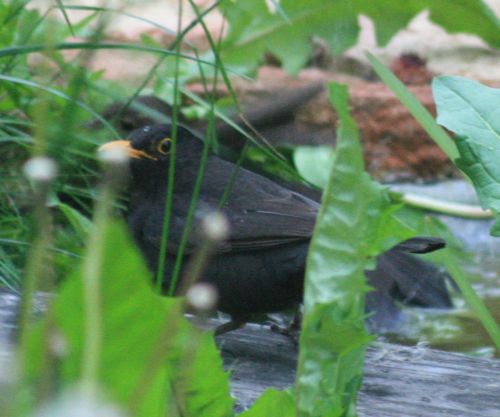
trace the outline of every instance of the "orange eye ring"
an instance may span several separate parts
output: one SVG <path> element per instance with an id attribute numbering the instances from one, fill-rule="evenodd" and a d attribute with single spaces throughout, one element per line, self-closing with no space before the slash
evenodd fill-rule
<path id="1" fill-rule="evenodd" d="M 159 142 L 156 149 L 158 153 L 162 154 L 163 155 L 167 155 L 169 154 L 171 145 L 172 139 L 168 137 L 167 137 L 165 138 L 164 138 L 160 141 Z"/>

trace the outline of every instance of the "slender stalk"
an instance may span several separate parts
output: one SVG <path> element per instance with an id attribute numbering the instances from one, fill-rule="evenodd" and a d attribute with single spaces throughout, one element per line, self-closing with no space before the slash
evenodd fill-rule
<path id="1" fill-rule="evenodd" d="M 54 334 L 54 313 L 53 309 L 49 309 L 46 314 L 46 317 L 43 323 L 43 333 L 42 358 L 40 372 L 40 378 L 36 385 L 37 395 L 37 400 L 38 404 L 44 404 L 52 399 L 57 391 L 57 376 L 58 370 L 57 363 L 59 359 L 55 353 L 52 345 Z"/>
<path id="2" fill-rule="evenodd" d="M 177 334 L 183 330 L 182 316 L 179 311 L 170 311 L 164 325 L 154 345 L 143 372 L 130 398 L 129 407 L 132 414 L 136 413 L 137 409 L 158 373 L 161 369 L 165 359 L 176 340 Z M 206 216 L 202 223 L 203 239 L 193 258 L 191 259 L 181 282 L 178 295 L 185 296 L 192 284 L 200 278 L 204 268 L 219 242 L 227 238 L 229 231 L 229 225 L 225 217 L 219 213 L 213 213 Z M 189 368 L 193 363 L 192 358 L 199 346 L 201 333 L 196 329 L 189 332 L 190 339 L 183 353 L 186 361 L 185 365 Z M 216 301 L 216 293 L 208 303 L 204 303 L 204 309 L 200 311 L 200 303 L 198 303 L 198 313 L 204 314 L 214 309 Z M 174 391 L 179 381 L 168 381 Z M 187 309 L 189 303 L 184 300 L 183 310 Z M 182 406 L 184 401 L 176 402 L 177 406 Z M 174 393 L 174 400 L 182 399 Z"/>
<path id="3" fill-rule="evenodd" d="M 178 53 L 180 50 L 180 46 L 185 42 L 184 37 L 197 25 L 199 20 L 216 8 L 219 2 L 217 1 L 204 11 L 200 16 L 192 20 L 180 33 L 180 26 L 178 22 L 178 34 L 175 39 L 166 49 L 169 51 L 176 50 Z M 132 95 L 117 113 L 117 117 L 130 106 L 130 105 L 149 83 L 160 66 L 163 63 L 167 56 L 162 56 L 153 66 Z M 170 31 L 163 27 L 159 26 L 153 22 L 150 22 L 155 26 L 160 28 L 170 35 Z M 194 51 L 195 47 L 186 42 Z M 180 54 L 173 52 L 178 56 Z"/>
<path id="4" fill-rule="evenodd" d="M 206 267 L 209 259 L 214 249 L 212 242 L 205 240 L 190 259 L 189 263 L 186 267 L 185 273 L 179 284 L 179 288 L 175 295 L 181 296 L 185 296 L 190 287 L 194 284 L 201 278 L 202 274 Z"/>
<path id="5" fill-rule="evenodd" d="M 105 172 L 101 190 L 95 208 L 92 228 L 83 265 L 83 290 L 84 330 L 83 348 L 81 368 L 82 382 L 83 387 L 91 394 L 98 394 L 99 375 L 103 333 L 102 300 L 101 285 L 103 258 L 109 216 L 115 200 L 115 193 L 121 186 L 125 177 L 124 172 L 127 166 L 127 160 L 126 155 L 113 153 L 100 155 L 105 165 Z"/>
<path id="6" fill-rule="evenodd" d="M 46 45 L 40 44 L 24 45 L 0 49 L 0 57 L 34 53 L 37 52 L 44 52 L 48 50 L 67 50 L 90 49 L 115 49 L 126 50 L 149 53 L 153 53 L 166 56 L 175 56 L 177 53 L 163 48 L 145 46 L 141 45 L 122 43 L 102 42 L 98 44 L 89 42 L 63 42 L 52 45 L 49 49 Z M 197 59 L 187 54 L 180 54 L 180 57 L 189 60 L 194 61 Z M 204 64 L 214 67 L 214 63 L 204 60 L 200 60 Z"/>
<path id="7" fill-rule="evenodd" d="M 170 284 L 169 294 L 173 295 L 175 292 L 177 282 L 179 278 L 183 260 L 183 256 L 191 230 L 193 218 L 205 173 L 206 169 L 206 164 L 210 150 L 210 142 L 209 138 L 206 138 L 204 145 L 199 167 L 187 215 L 175 263 Z M 209 122 L 209 126 L 214 124 Z M 207 136 L 212 136 L 208 134 Z"/>
<path id="8" fill-rule="evenodd" d="M 22 285 L 22 291 L 18 314 L 18 337 L 21 359 L 23 362 L 26 358 L 28 345 L 28 330 L 34 302 L 33 300 L 43 274 L 47 272 L 45 267 L 50 245 L 50 237 L 51 221 L 49 209 L 47 206 L 47 202 L 52 183 L 55 178 L 57 170 L 55 163 L 47 157 L 40 156 L 31 158 L 24 166 L 24 172 L 26 176 L 33 184 L 35 192 L 34 211 L 34 236 L 32 245 L 27 260 L 25 275 Z"/>
<path id="9" fill-rule="evenodd" d="M 198 18 L 200 18 L 200 22 L 216 59 L 216 64 L 214 78 L 213 92 L 215 93 L 217 84 L 217 69 L 220 68 L 225 84 L 228 89 L 240 115 L 242 114 L 238 99 L 225 70 L 224 65 L 221 60 L 218 52 L 222 38 L 222 26 L 219 36 L 219 42 L 216 44 L 213 39 L 210 32 L 204 22 L 200 17 L 200 12 L 193 0 L 189 0 L 190 5 L 195 12 Z M 219 208 L 222 208 L 226 203 L 231 193 L 240 168 L 247 154 L 249 147 L 247 138 L 245 142 L 245 145 L 240 155 L 226 187 L 219 203 Z M 202 79 L 204 79 L 202 66 L 200 64 L 200 72 L 202 75 Z M 214 114 L 214 107 L 212 101 L 211 106 L 211 113 Z M 208 127 L 214 129 L 214 125 L 212 122 Z M 205 90 L 207 84 L 203 83 Z M 270 146 L 271 151 L 275 149 L 271 146 Z M 215 130 L 212 132 L 215 137 Z"/>
<path id="10" fill-rule="evenodd" d="M 90 49 L 82 49 L 77 57 L 78 65 L 78 69 L 69 82 L 68 96 L 72 98 L 65 107 L 62 115 L 61 126 L 61 131 L 59 139 L 59 143 L 63 143 L 67 138 L 67 134 L 73 130 L 77 115 L 75 108 L 76 104 L 75 102 L 82 94 L 87 85 L 86 79 L 87 75 L 87 69 L 89 66 L 95 55 L 96 50 Z M 102 38 L 105 27 L 108 25 L 109 18 L 105 14 L 101 14 L 97 22 L 97 26 L 89 40 L 89 44 L 98 44 Z M 64 10 L 64 15 L 69 25 L 69 20 Z M 62 11 L 64 7 L 61 3 Z M 69 27 L 72 31 L 72 26 Z"/>
<path id="11" fill-rule="evenodd" d="M 434 198 L 411 193 L 404 193 L 401 198 L 401 201 L 410 206 L 432 211 L 448 215 L 466 218 L 481 219 L 486 219 L 493 218 L 493 213 L 489 210 L 483 210 L 480 206 L 458 203 L 439 200 Z"/>
<path id="12" fill-rule="evenodd" d="M 249 145 L 247 140 L 240 154 L 237 161 L 236 160 L 235 166 L 231 173 L 223 194 L 219 203 L 219 208 L 222 209 L 226 204 L 230 196 L 235 184 L 238 175 L 241 167 L 247 155 L 249 149 Z"/>
<path id="13" fill-rule="evenodd" d="M 170 283 L 169 293 L 174 294 L 177 282 L 179 278 L 183 261 L 183 257 L 189 236 L 191 231 L 193 218 L 204 177 L 206 169 L 206 165 L 213 141 L 215 137 L 214 104 L 212 100 L 210 109 L 210 113 L 204 145 L 196 179 L 191 198 L 178 251 Z M 205 91 L 207 93 L 207 89 L 206 78 L 201 64 L 199 68 Z M 213 90 L 215 93 L 217 86 L 217 74 L 218 66 L 215 66 L 213 81 L 214 80 Z M 187 282 L 191 279 L 186 278 Z"/>
<path id="14" fill-rule="evenodd" d="M 112 193 L 108 186 L 104 186 L 101 192 L 100 197 L 95 208 L 94 223 L 90 236 L 88 247 L 83 266 L 83 272 L 84 276 L 83 285 L 84 327 L 84 335 L 82 361 L 81 367 L 82 381 L 83 385 L 91 392 L 97 392 L 98 378 L 100 363 L 100 358 L 102 347 L 102 320 L 101 287 L 100 281 L 101 277 L 102 262 L 103 262 L 102 256 L 104 248 L 104 238 L 108 212 L 112 206 L 113 200 Z"/>
<path id="15" fill-rule="evenodd" d="M 34 218 L 35 226 L 35 234 L 27 260 L 25 276 L 22 285 L 22 290 L 19 308 L 18 337 L 21 351 L 23 356 L 27 349 L 27 335 L 28 325 L 33 307 L 33 300 L 44 270 L 45 262 L 50 244 L 50 239 L 51 217 L 47 206 L 48 186 L 42 186 L 37 190 L 35 200 Z"/>
<path id="16" fill-rule="evenodd" d="M 180 296 L 185 296 L 193 285 L 199 281 L 211 257 L 215 252 L 218 243 L 227 238 L 229 231 L 229 225 L 225 217 L 219 213 L 211 213 L 205 217 L 202 222 L 203 238 L 199 247 L 190 259 L 188 264 L 185 269 L 179 288 L 176 294 Z M 211 229 L 216 229 L 214 233 L 206 230 Z"/>
<path id="17" fill-rule="evenodd" d="M 159 261 L 156 279 L 156 285 L 158 292 L 161 292 L 162 285 L 165 273 L 166 265 L 166 255 L 168 242 L 170 221 L 173 207 L 173 200 L 175 180 L 176 155 L 177 141 L 177 132 L 178 110 L 179 83 L 178 76 L 180 61 L 180 53 L 181 39 L 176 44 L 175 66 L 174 89 L 173 107 L 172 114 L 172 137 L 171 148 L 169 158 L 169 166 L 167 188 L 164 215 L 162 225 L 162 231 L 159 255 Z M 178 19 L 178 24 L 177 33 L 181 33 L 182 19 L 182 1 L 179 0 Z M 175 273 L 171 278 L 168 290 L 168 295 L 173 295 L 175 290 L 176 278 Z"/>

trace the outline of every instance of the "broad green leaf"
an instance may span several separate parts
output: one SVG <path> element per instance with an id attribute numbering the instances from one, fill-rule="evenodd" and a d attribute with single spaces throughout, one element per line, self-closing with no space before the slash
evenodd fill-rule
<path id="1" fill-rule="evenodd" d="M 334 149 L 329 146 L 301 146 L 295 148 L 293 152 L 293 159 L 295 166 L 302 177 L 312 184 L 324 190 L 328 182 L 328 178 L 334 158 Z"/>
<path id="2" fill-rule="evenodd" d="M 500 90 L 485 86 L 475 81 L 461 77 L 442 76 L 435 78 L 432 85 L 438 113 L 437 122 L 457 134 L 456 141 L 460 156 L 456 163 L 459 168 L 472 180 L 483 208 L 490 208 L 496 213 L 500 212 L 500 166 L 498 162 L 500 157 Z M 500 235 L 500 227 L 498 220 L 492 230 L 493 234 Z"/>
<path id="3" fill-rule="evenodd" d="M 121 224 L 108 223 L 104 232 L 104 251 L 100 270 L 100 347 L 97 351 L 99 364 L 97 379 L 106 397 L 133 411 L 133 415 L 146 417 L 163 416 L 173 407 L 193 411 L 192 415 L 212 417 L 232 415 L 232 400 L 229 394 L 228 375 L 223 372 L 220 356 L 210 336 L 201 334 L 184 320 L 180 300 L 158 296 L 152 289 L 150 274 Z M 86 328 L 89 324 L 84 312 L 83 286 L 85 278 L 79 269 L 67 281 L 54 301 L 53 305 L 41 327 L 50 326 L 64 338 L 66 353 L 59 363 L 61 387 L 76 385 L 82 382 Z M 44 354 L 44 342 L 41 328 L 37 328 L 31 346 L 29 375 L 36 380 L 40 378 L 43 371 L 47 372 Z"/>
<path id="4" fill-rule="evenodd" d="M 233 415 L 233 400 L 229 392 L 229 375 L 223 372 L 223 365 L 221 356 L 214 341 L 213 335 L 209 333 L 199 334 L 190 336 L 180 345 L 182 352 L 181 360 L 177 362 L 177 372 L 175 378 L 176 393 L 181 395 L 181 400 L 185 403 L 186 416 L 209 417 L 215 416 L 228 417 Z"/>
<path id="5" fill-rule="evenodd" d="M 221 6 L 230 26 L 228 35 L 222 45 L 221 55 L 224 63 L 241 71 L 255 69 L 265 52 L 269 52 L 275 55 L 282 63 L 287 72 L 295 73 L 302 68 L 310 57 L 311 49 L 310 39 L 316 36 L 325 40 L 334 54 L 339 54 L 356 43 L 359 33 L 358 15 L 362 14 L 372 18 L 375 24 L 376 37 L 380 45 L 384 45 L 414 17 L 425 9 L 429 10 L 431 19 L 451 33 L 464 32 L 476 34 L 493 46 L 500 46 L 500 39 L 498 35 L 499 23 L 495 15 L 481 0 L 408 0 L 404 2 L 396 2 L 388 0 L 339 0 L 327 2 L 320 0 L 283 0 L 279 2 L 279 10 L 272 12 L 265 1 L 243 0 L 223 0 Z"/>
<path id="6" fill-rule="evenodd" d="M 364 327 L 364 301 L 367 288 L 364 272 L 372 255 L 376 255 L 378 251 L 373 249 L 380 233 L 379 221 L 383 212 L 390 206 L 382 187 L 372 181 L 365 171 L 358 129 L 348 111 L 348 99 L 346 86 L 330 84 L 330 98 L 339 116 L 340 123 L 335 159 L 328 184 L 325 190 L 307 261 L 304 302 L 305 312 L 300 342 L 300 349 L 296 391 L 299 416 L 352 416 L 355 412 L 355 399 L 362 380 L 365 347 L 370 339 Z"/>
<path id="7" fill-rule="evenodd" d="M 340 0 L 333 2 L 325 2 L 321 0 L 306 1 L 302 0 L 284 0 L 280 2 L 281 13 L 270 13 L 265 1 L 240 0 L 236 2 L 227 0 L 222 2 L 221 7 L 229 22 L 230 27 L 228 35 L 222 44 L 221 56 L 224 63 L 239 70 L 255 69 L 260 60 L 265 52 L 270 52 L 281 60 L 286 71 L 295 73 L 304 66 L 311 53 L 311 45 L 310 40 L 312 36 L 319 36 L 327 41 L 332 50 L 338 54 L 355 44 L 359 30 L 356 7 L 351 4 L 350 0 Z M 283 19 L 283 13 L 288 17 Z"/>

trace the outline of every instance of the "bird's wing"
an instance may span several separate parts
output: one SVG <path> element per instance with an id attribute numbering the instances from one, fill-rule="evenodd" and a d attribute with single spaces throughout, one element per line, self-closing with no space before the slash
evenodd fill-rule
<path id="1" fill-rule="evenodd" d="M 313 231 L 319 204 L 311 199 L 288 189 L 262 176 L 242 168 L 233 176 L 235 165 L 213 156 L 207 161 L 207 169 L 194 214 L 193 227 L 184 244 L 184 254 L 192 253 L 200 244 L 200 233 L 196 226 L 207 213 L 218 210 L 223 196 L 230 186 L 227 200 L 220 210 L 225 214 L 230 224 L 230 238 L 217 247 L 218 252 L 246 251 L 283 245 L 291 242 L 310 239 Z M 180 187 L 174 194 L 173 212 L 170 218 L 168 252 L 174 254 L 178 252 L 184 231 L 186 217 L 191 198 L 192 186 L 190 183 L 187 187 Z M 155 210 L 143 221 L 141 233 L 146 244 L 156 248 L 160 246 L 163 216 L 161 210 Z M 182 168 L 176 175 L 182 178 Z"/>
<path id="2" fill-rule="evenodd" d="M 229 185 L 228 197 L 226 202 L 222 207 L 222 211 L 227 217 L 231 227 L 230 238 L 226 244 L 221 247 L 221 251 L 241 251 L 257 249 L 286 244 L 293 241 L 309 239 L 313 231 L 319 207 L 318 203 L 300 194 L 290 190 L 262 176 L 242 168 L 234 172 L 234 165 L 218 159 L 213 167 L 213 159 L 209 164 L 207 172 L 216 173 L 220 181 L 208 180 L 202 190 L 201 200 L 209 202 L 211 206 L 217 207 L 223 194 Z M 231 182 L 227 176 L 234 173 Z"/>

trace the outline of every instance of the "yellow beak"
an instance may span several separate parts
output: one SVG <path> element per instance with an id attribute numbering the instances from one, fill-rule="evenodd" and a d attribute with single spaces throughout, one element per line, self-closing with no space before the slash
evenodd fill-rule
<path id="1" fill-rule="evenodd" d="M 98 152 L 106 151 L 112 149 L 120 149 L 126 152 L 129 157 L 139 159 L 146 158 L 156 160 L 156 159 L 147 153 L 143 151 L 132 148 L 130 141 L 126 140 L 117 140 L 115 141 L 109 142 L 102 145 L 98 148 Z"/>

